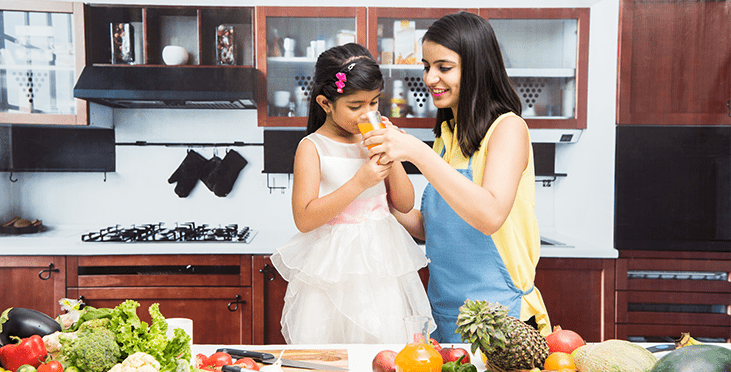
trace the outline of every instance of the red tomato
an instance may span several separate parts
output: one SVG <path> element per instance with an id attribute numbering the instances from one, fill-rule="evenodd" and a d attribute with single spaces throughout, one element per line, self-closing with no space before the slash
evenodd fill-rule
<path id="1" fill-rule="evenodd" d="M 195 367 L 197 368 L 201 368 L 206 366 L 208 357 L 204 354 L 200 353 L 196 355 L 195 360 Z"/>
<path id="2" fill-rule="evenodd" d="M 253 359 L 246 357 L 237 360 L 234 364 L 235 365 L 239 365 L 245 367 L 245 368 L 257 371 L 261 368 L 259 366 Z"/>
<path id="3" fill-rule="evenodd" d="M 434 349 L 438 352 L 440 352 L 442 349 L 442 347 L 435 339 L 431 338 L 430 337 L 429 342 Z"/>
<path id="4" fill-rule="evenodd" d="M 209 366 L 220 367 L 224 365 L 232 365 L 233 363 L 232 357 L 228 353 L 222 352 L 217 352 L 208 357 L 206 364 Z"/>
<path id="5" fill-rule="evenodd" d="M 38 372 L 63 372 L 63 367 L 61 363 L 58 361 L 54 360 L 47 363 L 43 364 L 41 364 L 38 368 Z"/>

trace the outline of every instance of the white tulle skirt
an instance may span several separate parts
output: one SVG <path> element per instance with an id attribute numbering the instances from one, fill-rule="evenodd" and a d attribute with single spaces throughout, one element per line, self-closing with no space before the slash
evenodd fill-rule
<path id="1" fill-rule="evenodd" d="M 283 336 L 288 344 L 390 343 L 407 343 L 407 338 L 403 318 L 408 315 L 425 315 L 431 317 L 430 304 L 417 270 L 427 265 L 426 257 L 407 232 L 390 213 L 386 212 L 358 223 L 327 224 L 307 233 L 298 233 L 284 246 L 278 249 L 271 257 L 274 266 L 288 283 L 281 323 Z"/>

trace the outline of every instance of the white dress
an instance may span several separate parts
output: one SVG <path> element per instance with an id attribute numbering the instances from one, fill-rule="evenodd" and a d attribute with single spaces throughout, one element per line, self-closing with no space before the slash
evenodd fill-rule
<path id="1" fill-rule="evenodd" d="M 418 273 L 419 269 L 426 266 L 428 261 L 424 253 L 389 211 L 384 181 L 365 191 L 335 218 L 324 225 L 307 233 L 298 233 L 271 256 L 272 263 L 288 283 L 281 322 L 283 336 L 288 344 L 393 343 L 407 343 L 407 338 L 403 318 L 408 315 L 425 315 L 431 317 L 430 304 Z M 314 142 L 320 158 L 321 174 L 319 196 L 327 195 L 348 181 L 367 160 L 367 151 L 363 145 L 340 143 L 313 132 L 304 139 Z"/>

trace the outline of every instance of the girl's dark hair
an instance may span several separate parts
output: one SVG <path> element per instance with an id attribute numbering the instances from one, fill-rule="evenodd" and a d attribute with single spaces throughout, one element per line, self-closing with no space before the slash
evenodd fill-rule
<path id="1" fill-rule="evenodd" d="M 423 37 L 422 41 L 430 41 L 446 47 L 459 55 L 461 60 L 461 79 L 456 122 L 458 125 L 456 134 L 463 154 L 468 157 L 478 150 L 481 142 L 494 120 L 501 115 L 511 111 L 520 116 L 522 109 L 520 98 L 512 87 L 506 71 L 497 39 L 491 26 L 487 20 L 474 14 L 462 11 L 442 17 L 431 25 Z M 441 123 L 453 119 L 453 111 L 449 108 L 438 109 L 434 133 L 438 138 L 441 134 Z"/>
<path id="2" fill-rule="evenodd" d="M 309 117 L 307 127 L 307 134 L 314 132 L 324 124 L 327 116 L 325 112 L 316 101 L 317 95 L 322 95 L 332 102 L 356 91 L 364 91 L 383 90 L 384 82 L 380 68 L 367 48 L 355 43 L 349 43 L 344 45 L 331 48 L 320 54 L 316 63 L 312 89 L 310 95 Z M 337 91 L 336 83 L 338 79 L 335 74 L 344 73 L 347 79 L 341 93 Z"/>

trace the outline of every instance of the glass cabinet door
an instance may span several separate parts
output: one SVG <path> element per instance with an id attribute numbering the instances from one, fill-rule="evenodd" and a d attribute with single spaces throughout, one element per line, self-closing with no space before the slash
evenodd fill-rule
<path id="1" fill-rule="evenodd" d="M 260 126 L 306 126 L 315 65 L 318 55 L 330 47 L 355 42 L 365 46 L 365 8 L 317 8 L 295 7 L 257 7 L 257 23 L 260 31 L 257 37 L 257 68 L 264 73 L 267 89 L 260 89 L 258 109 Z"/>
<path id="2" fill-rule="evenodd" d="M 73 98 L 73 88 L 76 80 L 78 60 L 83 61 L 83 52 L 79 53 L 75 43 L 76 30 L 80 25 L 76 22 L 84 22 L 74 14 L 74 4 L 66 3 L 25 1 L 20 7 L 11 8 L 16 2 L 10 1 L 10 6 L 2 5 L 0 11 L 0 31 L 3 36 L 0 40 L 0 122 L 17 124 L 33 123 L 50 124 L 86 124 L 86 104 Z"/>
<path id="3" fill-rule="evenodd" d="M 434 126 L 437 110 L 422 79 L 424 71 L 421 54 L 421 39 L 430 25 L 442 16 L 464 10 L 477 14 L 477 9 L 420 9 L 416 12 L 409 8 L 369 8 L 369 49 L 379 63 L 385 79 L 385 88 L 379 104 L 379 111 L 399 127 L 421 127 L 430 128 Z"/>
<path id="4" fill-rule="evenodd" d="M 588 9 L 481 9 L 481 16 L 487 18 L 495 31 L 501 50 L 506 69 L 516 91 L 521 99 L 523 110 L 521 114 L 531 128 L 565 128 L 582 129 L 586 128 L 586 99 L 588 44 Z"/>

